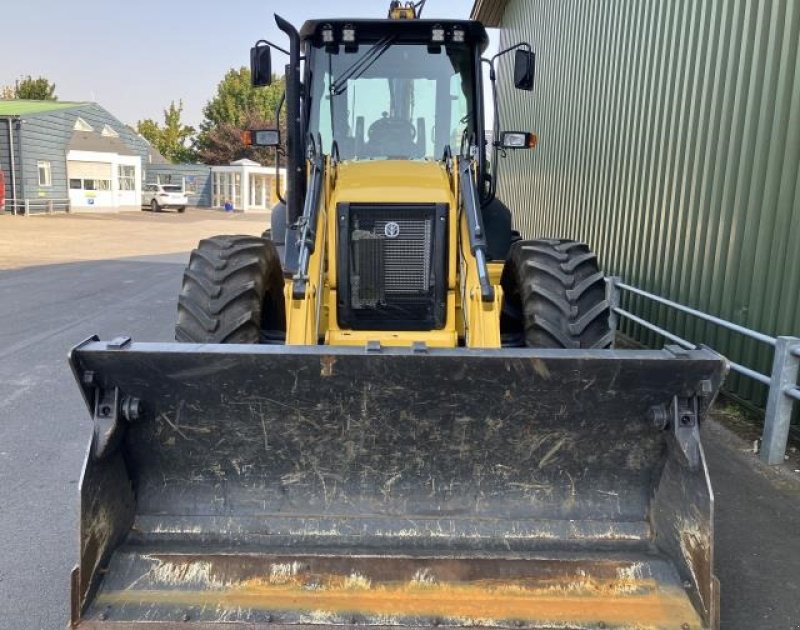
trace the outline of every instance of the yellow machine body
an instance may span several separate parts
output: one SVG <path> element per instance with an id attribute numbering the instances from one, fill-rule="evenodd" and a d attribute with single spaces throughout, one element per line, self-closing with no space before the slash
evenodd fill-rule
<path id="1" fill-rule="evenodd" d="M 463 346 L 479 348 L 500 348 L 500 317 L 503 295 L 499 282 L 503 262 L 489 266 L 496 297 L 490 303 L 481 299 L 476 260 L 468 248 L 466 217 L 458 210 L 460 205 L 457 164 L 450 168 L 441 162 L 400 160 L 330 163 L 326 169 L 315 248 L 309 263 L 309 285 L 304 297 L 296 300 L 292 294 L 292 279 L 287 277 L 285 289 L 287 330 L 286 343 L 294 345 L 315 345 L 321 342 L 330 345 L 363 346 L 372 341 L 383 346 L 411 346 L 416 343 L 442 348 Z M 426 331 L 347 330 L 340 327 L 336 317 L 337 288 L 336 283 L 337 273 L 335 253 L 338 245 L 334 212 L 340 202 L 361 203 L 443 203 L 448 205 L 446 321 L 442 329 Z"/>

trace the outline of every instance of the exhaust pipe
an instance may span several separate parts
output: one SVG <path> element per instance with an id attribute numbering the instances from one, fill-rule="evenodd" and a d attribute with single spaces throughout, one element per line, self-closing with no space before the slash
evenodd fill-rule
<path id="1" fill-rule="evenodd" d="M 290 39 L 290 59 L 286 69 L 287 149 L 287 226 L 295 223 L 302 213 L 303 204 L 306 182 L 304 163 L 304 134 L 301 103 L 300 52 L 301 43 L 299 34 L 296 28 L 288 21 L 276 14 L 275 19 L 277 25 Z"/>

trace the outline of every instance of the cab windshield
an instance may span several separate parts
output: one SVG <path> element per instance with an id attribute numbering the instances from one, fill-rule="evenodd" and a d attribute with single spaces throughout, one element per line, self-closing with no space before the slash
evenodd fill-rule
<path id="1" fill-rule="evenodd" d="M 325 153 L 329 151 L 335 139 L 341 159 L 441 159 L 447 145 L 456 153 L 465 129 L 472 128 L 473 86 L 471 49 L 465 45 L 431 46 L 424 44 L 393 43 L 390 37 L 380 41 L 359 45 L 357 52 L 346 52 L 342 46 L 332 52 L 324 47 L 313 47 L 311 65 L 311 106 L 308 130 L 315 135 L 321 134 Z"/>

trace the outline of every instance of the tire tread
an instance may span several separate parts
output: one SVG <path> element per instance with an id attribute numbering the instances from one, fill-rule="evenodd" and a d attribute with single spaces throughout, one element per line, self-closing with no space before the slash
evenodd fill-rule
<path id="1" fill-rule="evenodd" d="M 606 298 L 604 276 L 599 268 L 597 257 L 584 243 L 563 239 L 537 239 L 529 241 L 518 241 L 512 245 L 501 281 L 512 308 L 521 311 L 525 342 L 528 347 L 583 349 L 612 347 L 614 334 L 610 329 L 610 306 Z"/>
<path id="2" fill-rule="evenodd" d="M 285 316 L 283 302 L 283 277 L 279 257 L 272 242 L 257 237 L 246 235 L 225 235 L 204 238 L 191 253 L 189 264 L 184 272 L 182 288 L 178 300 L 178 311 L 175 334 L 177 341 L 199 343 L 260 343 L 265 326 L 277 329 L 285 328 Z"/>

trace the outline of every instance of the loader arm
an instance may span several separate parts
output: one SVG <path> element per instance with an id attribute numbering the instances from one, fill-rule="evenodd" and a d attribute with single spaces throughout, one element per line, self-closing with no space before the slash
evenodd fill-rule
<path id="1" fill-rule="evenodd" d="M 310 189 L 305 201 L 303 212 L 297 226 L 299 237 L 296 244 L 298 251 L 297 270 L 285 273 L 284 297 L 286 305 L 286 343 L 293 345 L 316 345 L 323 330 L 322 321 L 328 306 L 326 302 L 330 295 L 325 282 L 325 263 L 329 247 L 327 230 L 328 218 L 328 203 L 331 187 L 331 172 L 335 173 L 330 158 L 326 158 L 320 150 L 312 156 L 308 163 Z"/>

